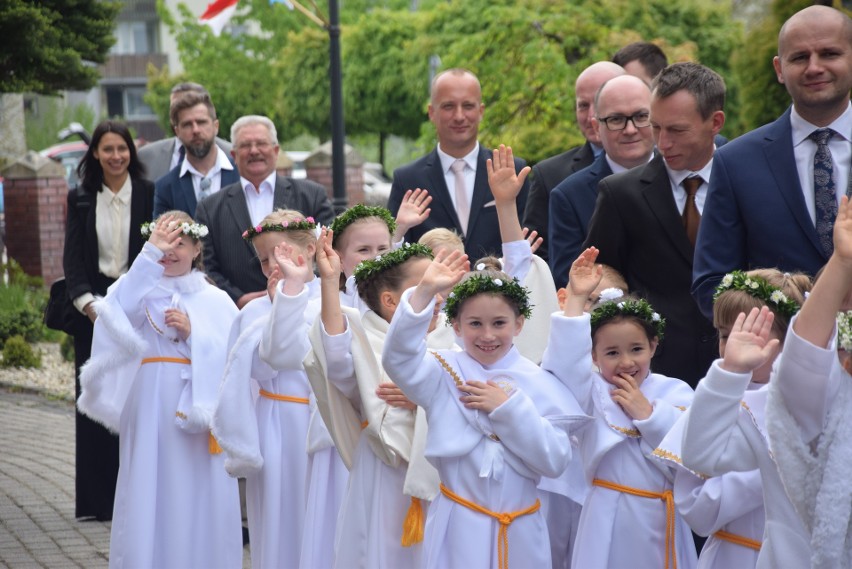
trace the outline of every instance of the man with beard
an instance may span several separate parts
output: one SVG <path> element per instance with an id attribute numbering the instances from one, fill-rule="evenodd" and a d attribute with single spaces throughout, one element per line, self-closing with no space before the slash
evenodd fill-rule
<path id="1" fill-rule="evenodd" d="M 176 135 L 186 152 L 185 158 L 155 183 L 154 217 L 166 211 L 182 210 L 194 218 L 197 204 L 204 198 L 217 192 L 221 188 L 239 180 L 239 175 L 229 157 L 214 143 L 219 126 L 215 109 L 207 92 L 186 91 L 173 101 L 170 111 L 170 117 Z"/>
<path id="2" fill-rule="evenodd" d="M 142 145 L 138 150 L 138 156 L 145 167 L 145 178 L 154 183 L 183 161 L 185 154 L 185 148 L 178 138 L 174 137 L 164 139 Z M 196 82 L 182 82 L 173 86 L 170 93 L 170 116 L 171 114 L 171 106 L 187 92 L 195 92 L 210 95 L 206 88 Z M 229 156 L 232 148 L 231 143 L 217 136 L 215 139 L 216 145 Z"/>

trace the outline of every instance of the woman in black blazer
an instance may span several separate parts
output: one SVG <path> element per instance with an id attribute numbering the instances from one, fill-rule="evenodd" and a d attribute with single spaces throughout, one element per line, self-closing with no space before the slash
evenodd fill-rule
<path id="1" fill-rule="evenodd" d="M 127 125 L 107 119 L 95 128 L 89 148 L 77 168 L 81 182 L 78 188 L 69 192 L 63 264 L 68 294 L 77 309 L 73 328 L 76 357 L 76 396 L 80 395 L 79 370 L 90 357 L 94 321 L 96 316 L 92 303 L 96 296 L 104 296 L 107 289 L 129 266 L 141 250 L 144 241 L 140 232 L 140 224 L 152 220 L 153 210 L 154 184 L 144 179 L 144 167 L 138 159 L 134 142 Z M 103 426 L 76 412 L 76 518 L 112 519 L 113 502 L 119 459 L 117 436 L 109 433 Z"/>

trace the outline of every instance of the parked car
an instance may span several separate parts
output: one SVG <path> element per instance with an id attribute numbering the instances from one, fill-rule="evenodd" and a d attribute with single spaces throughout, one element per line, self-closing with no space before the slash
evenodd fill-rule
<path id="1" fill-rule="evenodd" d="M 83 141 L 70 142 L 57 144 L 40 151 L 41 155 L 52 159 L 58 162 L 64 167 L 66 174 L 66 180 L 70 189 L 74 189 L 78 186 L 79 182 L 77 174 L 77 167 L 81 159 L 84 155 L 88 147 L 87 143 Z"/>

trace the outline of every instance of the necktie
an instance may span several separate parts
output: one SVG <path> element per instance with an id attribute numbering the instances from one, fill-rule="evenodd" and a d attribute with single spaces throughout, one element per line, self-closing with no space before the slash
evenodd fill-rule
<path id="1" fill-rule="evenodd" d="M 700 224 L 701 216 L 698 210 L 695 199 L 697 191 L 703 182 L 703 179 L 698 175 L 693 177 L 689 177 L 683 180 L 682 184 L 687 194 L 686 203 L 682 215 L 682 221 L 688 237 L 693 247 L 695 246 L 698 229 Z"/>
<path id="2" fill-rule="evenodd" d="M 466 235 L 468 225 L 470 210 L 470 205 L 468 199 L 465 185 L 464 170 L 466 165 L 465 161 L 461 159 L 457 159 L 450 167 L 453 172 L 455 177 L 455 195 L 456 209 L 463 235 Z"/>
<path id="3" fill-rule="evenodd" d="M 812 132 L 808 137 L 817 144 L 817 150 L 814 159 L 814 178 L 815 228 L 821 245 L 826 257 L 832 256 L 833 248 L 833 225 L 838 209 L 833 172 L 832 157 L 827 143 L 835 133 L 832 129 L 821 128 Z"/>
<path id="4" fill-rule="evenodd" d="M 212 182 L 208 177 L 202 177 L 199 183 L 200 193 L 202 197 L 207 196 L 206 192 L 210 189 Z"/>

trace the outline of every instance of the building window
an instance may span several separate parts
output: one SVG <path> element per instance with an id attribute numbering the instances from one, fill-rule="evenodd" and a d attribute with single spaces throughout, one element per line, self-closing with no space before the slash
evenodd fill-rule
<path id="1" fill-rule="evenodd" d="M 157 52 L 157 47 L 156 26 L 155 22 L 137 21 L 129 21 L 125 22 L 118 22 L 115 29 L 116 41 L 110 52 L 115 55 L 146 54 Z"/>
<path id="2" fill-rule="evenodd" d="M 118 116 L 128 119 L 149 119 L 155 116 L 151 108 L 145 103 L 143 98 L 146 92 L 146 88 L 143 84 L 142 86 L 112 86 L 106 87 L 107 110 L 108 116 Z"/>

